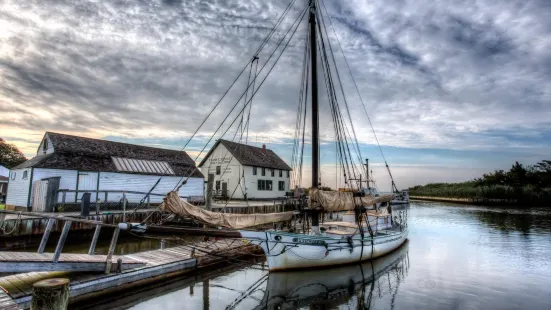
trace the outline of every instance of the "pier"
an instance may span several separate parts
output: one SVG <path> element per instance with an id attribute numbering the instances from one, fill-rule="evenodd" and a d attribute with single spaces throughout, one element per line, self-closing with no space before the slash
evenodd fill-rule
<path id="1" fill-rule="evenodd" d="M 59 272 L 33 272 L 11 275 L 0 278 L 0 287 L 6 290 L 9 297 L 15 301 L 21 308 L 25 309 L 29 307 L 32 293 L 32 284 L 43 279 L 62 277 L 70 279 L 70 303 L 81 301 L 106 294 L 111 294 L 158 281 L 222 264 L 227 264 L 235 259 L 247 257 L 262 253 L 258 247 L 245 243 L 240 239 L 221 239 L 223 240 L 206 241 L 192 244 L 180 245 L 163 249 L 125 255 L 118 258 L 124 261 L 133 261 L 140 265 L 134 268 L 108 274 L 103 273 Z"/>

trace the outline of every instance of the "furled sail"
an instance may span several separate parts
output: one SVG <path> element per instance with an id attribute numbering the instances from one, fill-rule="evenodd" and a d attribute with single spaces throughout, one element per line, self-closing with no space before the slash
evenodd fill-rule
<path id="1" fill-rule="evenodd" d="M 169 212 L 184 217 L 191 217 L 204 224 L 229 228 L 237 229 L 259 225 L 283 221 L 289 220 L 292 218 L 293 212 L 288 212 L 261 214 L 236 214 L 213 212 L 195 206 L 181 199 L 176 191 L 171 191 L 167 196 L 159 207 L 163 211 Z"/>
<path id="2" fill-rule="evenodd" d="M 385 195 L 378 197 L 367 196 L 363 197 L 353 197 L 353 192 L 326 191 L 322 191 L 317 189 L 311 189 L 309 197 L 309 205 L 316 203 L 327 212 L 341 211 L 354 210 L 356 206 L 370 207 L 377 203 L 387 202 L 393 199 L 393 195 Z"/>

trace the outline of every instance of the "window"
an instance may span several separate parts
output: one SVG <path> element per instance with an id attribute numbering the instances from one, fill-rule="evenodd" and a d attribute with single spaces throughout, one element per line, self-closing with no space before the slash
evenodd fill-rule
<path id="1" fill-rule="evenodd" d="M 221 173 L 221 166 L 216 166 L 216 175 L 220 175 Z"/>
<path id="2" fill-rule="evenodd" d="M 253 175 L 257 175 L 257 167 L 253 167 Z"/>
<path id="3" fill-rule="evenodd" d="M 22 179 L 27 179 L 28 177 L 28 171 L 26 170 L 24 171 L 23 172 Z"/>
<path id="4" fill-rule="evenodd" d="M 283 181 L 279 181 L 278 184 L 278 190 L 281 191 L 285 191 L 285 182 Z"/>
<path id="5" fill-rule="evenodd" d="M 48 141 L 46 137 L 43 141 L 43 150 L 45 154 L 48 148 Z"/>
<path id="6" fill-rule="evenodd" d="M 266 169 L 264 168 L 262 168 L 261 175 L 264 176 L 266 175 Z"/>
<path id="7" fill-rule="evenodd" d="M 275 175 L 275 169 L 271 169 L 271 176 L 274 177 Z"/>
<path id="8" fill-rule="evenodd" d="M 270 180 L 258 180 L 258 190 L 265 191 L 271 191 L 272 189 L 272 181 Z"/>
<path id="9" fill-rule="evenodd" d="M 12 172 L 11 175 L 11 179 L 14 180 L 15 180 L 16 176 L 16 172 Z"/>
<path id="10" fill-rule="evenodd" d="M 279 172 L 279 177 L 283 177 L 283 170 L 280 169 Z"/>
<path id="11" fill-rule="evenodd" d="M 215 190 L 218 191 L 220 190 L 220 181 L 218 181 L 220 180 L 216 181 L 215 186 Z"/>
<path id="12" fill-rule="evenodd" d="M 287 178 L 291 177 L 290 176 L 290 173 L 288 169 L 287 171 Z"/>

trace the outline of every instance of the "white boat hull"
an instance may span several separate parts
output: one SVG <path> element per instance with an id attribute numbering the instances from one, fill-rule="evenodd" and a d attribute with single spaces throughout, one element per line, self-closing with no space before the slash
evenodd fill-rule
<path id="1" fill-rule="evenodd" d="M 354 263 L 380 257 L 400 247 L 407 238 L 407 229 L 400 231 L 395 231 L 391 234 L 380 233 L 372 239 L 369 235 L 363 238 L 358 234 L 348 237 L 327 233 L 323 235 L 310 235 L 290 233 L 278 231 L 268 231 L 264 232 L 252 231 L 240 231 L 241 235 L 252 243 L 261 246 L 265 253 L 270 271 L 323 267 Z"/>
<path id="2" fill-rule="evenodd" d="M 409 204 L 409 200 L 392 200 L 391 203 L 392 205 L 405 204 Z"/>

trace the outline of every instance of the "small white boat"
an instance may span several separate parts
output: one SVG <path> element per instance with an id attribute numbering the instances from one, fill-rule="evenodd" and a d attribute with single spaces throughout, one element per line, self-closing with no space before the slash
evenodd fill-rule
<path id="1" fill-rule="evenodd" d="M 273 271 L 308 268 L 325 267 L 346 264 L 356 263 L 380 257 L 396 249 L 406 241 L 408 233 L 407 228 L 401 229 L 386 230 L 385 232 L 379 231 L 374 237 L 368 236 L 363 237 L 359 234 L 343 236 L 338 234 L 328 233 L 317 235 L 296 234 L 283 232 L 271 231 L 262 232 L 258 231 L 240 231 L 241 235 L 252 243 L 260 245 L 264 251 L 267 259 L 269 271 Z"/>
<path id="2" fill-rule="evenodd" d="M 362 299 L 365 303 L 369 304 L 379 278 L 389 283 L 384 283 L 385 291 L 379 290 L 379 294 L 395 294 L 399 283 L 388 282 L 390 278 L 397 279 L 393 276 L 387 277 L 383 275 L 396 273 L 401 280 L 406 276 L 409 268 L 407 256 L 409 251 L 407 243 L 394 252 L 369 262 L 342 267 L 319 270 L 312 270 L 269 273 L 263 299 L 255 309 L 295 309 L 315 303 L 325 305 L 329 308 L 336 308 L 355 296 Z"/>
<path id="3" fill-rule="evenodd" d="M 392 199 L 391 204 L 395 205 L 402 204 L 408 204 L 410 201 L 409 192 L 406 188 L 406 190 L 402 190 L 401 192 L 397 193 L 394 194 L 394 198 Z"/>

